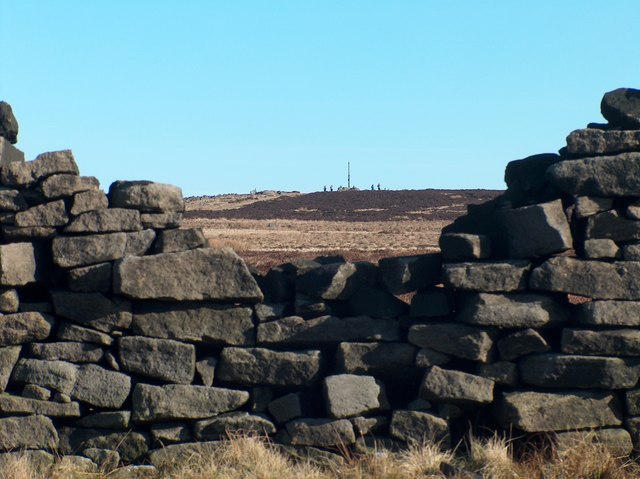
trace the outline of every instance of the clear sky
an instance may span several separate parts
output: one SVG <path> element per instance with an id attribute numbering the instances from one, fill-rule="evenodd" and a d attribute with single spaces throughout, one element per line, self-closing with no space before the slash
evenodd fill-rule
<path id="1" fill-rule="evenodd" d="M 325 185 L 347 185 L 347 163 L 351 162 L 352 184 L 364 189 L 378 183 L 389 189 L 455 188 L 503 188 L 503 171 L 507 161 L 562 148 L 568 132 L 600 119 L 599 104 L 603 93 L 622 86 L 640 88 L 639 34 L 640 2 L 636 0 L 494 0 L 385 0 L 175 0 L 0 0 L 0 98 L 11 103 L 20 124 L 19 146 L 30 160 L 43 151 L 72 148 L 83 175 L 97 176 L 105 189 L 116 179 L 146 179 L 180 185 L 185 195 L 244 193 L 254 189 L 317 191 Z"/>

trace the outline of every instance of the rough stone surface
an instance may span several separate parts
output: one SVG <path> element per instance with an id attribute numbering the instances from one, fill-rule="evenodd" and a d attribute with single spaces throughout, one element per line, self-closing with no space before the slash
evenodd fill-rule
<path id="1" fill-rule="evenodd" d="M 419 396 L 424 399 L 437 401 L 457 403 L 492 403 L 493 397 L 494 381 L 486 378 L 454 370 L 446 370 L 437 366 L 433 366 L 426 371 L 420 387 Z"/>
<path id="2" fill-rule="evenodd" d="M 526 384 L 543 387 L 554 388 L 622 389 L 628 389 L 634 387 L 638 380 L 638 371 L 620 358 L 578 355 L 567 355 L 552 353 L 527 356 L 519 362 L 521 379 Z"/>
<path id="3" fill-rule="evenodd" d="M 477 235 L 462 233 L 447 233 L 440 236 L 439 244 L 443 260 L 448 261 L 458 261 L 484 259 L 489 257 L 491 253 L 491 242 L 489 237 L 485 235 Z"/>
<path id="4" fill-rule="evenodd" d="M 54 323 L 54 319 L 47 315 L 36 312 L 25 312 L 21 313 L 9 314 L 0 317 L 0 346 L 8 346 L 26 343 L 33 341 L 40 341 L 46 339 L 50 333 Z"/>
<path id="5" fill-rule="evenodd" d="M 121 337 L 118 342 L 120 365 L 126 371 L 172 383 L 185 384 L 190 384 L 194 378 L 195 370 L 195 349 L 193 345 L 172 340 L 149 338 L 138 336 Z"/>
<path id="6" fill-rule="evenodd" d="M 213 418 L 196 422 L 194 426 L 194 434 L 197 440 L 217 440 L 226 439 L 229 434 L 235 434 L 258 435 L 262 436 L 276 433 L 276 427 L 272 422 L 263 416 L 250 414 L 246 412 L 233 412 L 219 415 Z"/>
<path id="7" fill-rule="evenodd" d="M 242 260 L 230 249 L 215 250 L 205 249 L 197 249 L 184 252 L 166 253 L 145 257 L 127 257 L 116 263 L 114 269 L 114 292 L 138 299 L 159 299 L 179 301 L 190 300 L 208 300 L 258 302 L 264 299 L 262 293 Z"/>
<path id="8" fill-rule="evenodd" d="M 0 450 L 37 449 L 54 450 L 58 444 L 58 435 L 50 419 L 41 415 L 29 415 L 31 416 L 0 418 Z"/>
<path id="9" fill-rule="evenodd" d="M 222 445 L 220 441 L 205 442 L 178 444 L 169 445 L 161 448 L 150 451 L 149 456 L 149 460 L 154 466 L 159 468 L 182 464 L 186 461 L 197 461 L 215 456 L 219 451 Z"/>
<path id="10" fill-rule="evenodd" d="M 151 436 L 154 447 L 158 446 L 162 447 L 177 443 L 188 442 L 193 440 L 191 429 L 186 423 L 176 422 L 168 423 L 155 424 L 151 426 Z"/>
<path id="11" fill-rule="evenodd" d="M 109 203 L 112 208 L 126 208 L 135 209 L 145 213 L 183 212 L 184 208 L 184 203 L 181 188 L 172 185 L 157 183 L 146 181 L 116 181 L 109 187 Z"/>
<path id="12" fill-rule="evenodd" d="M 19 299 L 17 291 L 14 289 L 9 289 L 1 290 L 0 288 L 0 313 L 6 314 L 15 313 L 19 311 Z"/>
<path id="13" fill-rule="evenodd" d="M 332 345 L 348 341 L 399 341 L 398 324 L 394 321 L 371 318 L 364 316 L 342 318 L 331 316 L 322 316 L 316 319 L 306 320 L 296 316 L 292 316 L 275 321 L 259 324 L 257 328 L 257 341 L 259 345 L 270 345 L 303 347 L 325 345 Z"/>
<path id="14" fill-rule="evenodd" d="M 347 299 L 361 286 L 365 278 L 358 274 L 358 269 L 356 265 L 352 263 L 330 263 L 310 270 L 297 278 L 296 287 L 297 290 L 312 297 L 328 300 Z"/>
<path id="15" fill-rule="evenodd" d="M 603 260 L 612 259 L 616 259 L 621 257 L 621 251 L 617 244 L 611 239 L 589 239 L 584 242 L 584 257 L 587 259 L 599 259 Z"/>
<path id="16" fill-rule="evenodd" d="M 21 242 L 1 245 L 0 246 L 0 284 L 3 286 L 22 286 L 36 281 L 36 264 L 34 248 L 33 244 L 28 242 Z"/>
<path id="17" fill-rule="evenodd" d="M 70 395 L 71 397 L 95 406 L 115 409 L 120 408 L 128 397 L 131 389 L 131 378 L 124 374 L 114 371 L 108 370 L 96 365 L 90 364 L 79 366 L 76 381 Z"/>
<path id="18" fill-rule="evenodd" d="M 175 229 L 162 231 L 158 236 L 155 246 L 156 253 L 166 253 L 183 251 L 205 247 L 208 244 L 203 232 L 200 228 L 192 228 L 188 229 Z"/>
<path id="19" fill-rule="evenodd" d="M 101 190 L 90 190 L 77 193 L 73 197 L 73 203 L 70 211 L 71 215 L 76 216 L 86 212 L 103 209 L 108 207 L 108 200 L 106 194 Z"/>
<path id="20" fill-rule="evenodd" d="M 618 89 L 605 93 L 601 102 L 601 113 L 609 122 L 612 125 L 624 128 L 635 129 L 640 129 L 640 90 L 628 88 L 618 88 Z"/>
<path id="21" fill-rule="evenodd" d="M 498 262 L 478 263 L 453 263 L 445 264 L 443 268 L 443 283 L 449 287 L 460 290 L 490 292 L 508 292 L 526 289 L 528 284 L 528 276 L 531 265 L 527 260 L 507 260 Z"/>
<path id="22" fill-rule="evenodd" d="M 351 422 L 345 419 L 334 420 L 328 419 L 298 419 L 287 423 L 286 429 L 291 438 L 291 444 L 296 445 L 303 445 L 323 447 L 340 446 L 352 444 L 355 442 L 355 436 Z"/>
<path id="23" fill-rule="evenodd" d="M 493 341 L 491 337 L 485 330 L 471 326 L 462 325 L 453 323 L 431 323 L 411 326 L 408 333 L 408 342 L 423 348 L 427 348 L 456 357 L 486 362 L 493 346 Z"/>
<path id="24" fill-rule="evenodd" d="M 176 385 L 154 386 L 146 384 L 138 383 L 134 389 L 132 401 L 132 421 L 137 422 L 156 422 L 164 420 L 187 419 L 202 419 L 210 417 L 239 408 L 249 400 L 249 395 L 246 391 L 242 391 L 202 386 Z"/>
<path id="25" fill-rule="evenodd" d="M 576 198 L 574 205 L 574 215 L 578 218 L 584 218 L 609 210 L 613 207 L 613 200 L 610 198 L 584 196 L 580 196 Z"/>
<path id="26" fill-rule="evenodd" d="M 72 237 L 65 237 L 61 236 L 57 237 L 53 240 L 52 250 L 54 263 L 63 268 L 72 268 L 80 266 L 84 266 L 118 259 L 124 257 L 127 244 L 127 235 L 121 232 L 104 234 Z"/>
<path id="27" fill-rule="evenodd" d="M 112 263 L 109 262 L 71 269 L 67 273 L 67 283 L 70 290 L 77 292 L 96 292 L 107 293 L 111 290 L 112 280 Z"/>
<path id="28" fill-rule="evenodd" d="M 141 214 L 141 221 L 144 228 L 162 229 L 179 228 L 182 222 L 183 217 L 183 213 L 172 212 L 174 213 L 145 213 Z"/>
<path id="29" fill-rule="evenodd" d="M 417 352 L 415 363 L 416 367 L 421 368 L 427 368 L 431 366 L 439 366 L 447 363 L 452 360 L 452 356 L 430 349 L 426 348 L 422 348 Z"/>
<path id="30" fill-rule="evenodd" d="M 562 352 L 569 354 L 594 355 L 617 356 L 640 356 L 640 330 L 634 329 L 595 330 L 571 328 L 565 328 L 562 333 L 562 341 L 561 348 Z"/>
<path id="31" fill-rule="evenodd" d="M 0 410 L 4 414 L 37 414 L 52 417 L 58 417 L 75 418 L 80 417 L 80 408 L 78 402 L 60 403 L 51 401 L 34 399 L 10 395 L 6 393 L 0 393 Z"/>
<path id="32" fill-rule="evenodd" d="M 268 403 L 268 410 L 272 417 L 279 423 L 285 423 L 293 419 L 299 418 L 303 416 L 303 398 L 301 392 L 290 393 L 280 397 Z"/>
<path id="33" fill-rule="evenodd" d="M 80 427 L 106 429 L 117 429 L 121 430 L 128 429 L 130 425 L 131 412 L 127 410 L 128 411 L 109 411 L 87 414 L 75 422 L 75 425 Z"/>
<path id="34" fill-rule="evenodd" d="M 498 361 L 490 364 L 479 364 L 478 366 L 477 375 L 493 381 L 497 384 L 512 386 L 517 386 L 519 379 L 517 364 L 507 361 Z"/>
<path id="35" fill-rule="evenodd" d="M 100 293 L 82 293 L 59 290 L 51 293 L 55 311 L 57 315 L 83 325 L 108 333 L 116 329 L 128 329 L 132 322 L 131 303 L 120 298 L 111 299 Z"/>
<path id="36" fill-rule="evenodd" d="M 208 386 L 212 386 L 215 376 L 215 368 L 217 364 L 217 358 L 213 357 L 205 357 L 195 363 L 195 369 L 203 385 Z"/>
<path id="37" fill-rule="evenodd" d="M 232 347 L 223 348 L 217 368 L 217 376 L 220 380 L 245 386 L 263 385 L 280 386 L 308 386 L 320 380 L 321 355 L 320 351 L 276 351 L 260 348 L 249 348 L 245 349 Z"/>
<path id="38" fill-rule="evenodd" d="M 21 346 L 10 346 L 6 347 L 0 347 L 0 393 L 5 391 L 12 372 L 15 365 L 18 360 L 21 350 Z"/>
<path id="39" fill-rule="evenodd" d="M 58 174 L 49 177 L 40 184 L 40 190 L 45 198 L 50 199 L 55 199 L 72 196 L 77 193 L 89 190 L 97 190 L 99 187 L 99 181 L 94 177 L 83 177 L 72 174 Z"/>
<path id="40" fill-rule="evenodd" d="M 626 241 L 636 240 L 640 239 L 640 221 L 623 217 L 616 210 L 611 210 L 591 216 L 587 219 L 586 236 L 589 239 L 607 239 L 619 242 Z"/>
<path id="41" fill-rule="evenodd" d="M 456 316 L 458 320 L 465 323 L 486 326 L 494 326 L 499 328 L 540 327 L 552 326 L 565 323 L 569 318 L 569 310 L 567 305 L 552 296 L 532 293 L 508 294 L 477 293 L 465 295 L 461 300 L 460 310 Z"/>
<path id="42" fill-rule="evenodd" d="M 612 197 L 635 196 L 640 187 L 640 152 L 632 152 L 609 156 L 599 156 L 590 158 L 562 161 L 550 167 L 548 171 L 549 179 L 555 187 L 564 192 L 578 196 Z"/>
<path id="43" fill-rule="evenodd" d="M 89 328 L 85 328 L 71 323 L 63 322 L 58 326 L 57 335 L 57 339 L 66 341 L 85 342 L 97 344 L 106 346 L 110 346 L 113 342 L 113 338 L 107 334 Z"/>
<path id="44" fill-rule="evenodd" d="M 422 444 L 426 442 L 442 444 L 446 447 L 449 441 L 449 423 L 444 419 L 429 413 L 419 411 L 397 410 L 392 413 L 390 428 L 390 435 L 395 438 L 399 439 L 408 443 Z"/>
<path id="45" fill-rule="evenodd" d="M 77 363 L 97 363 L 103 358 L 103 349 L 98 345 L 89 343 L 75 342 L 53 342 L 51 343 L 30 343 L 28 349 L 30 356 L 37 359 L 54 360 L 59 360 Z"/>
<path id="46" fill-rule="evenodd" d="M 531 353 L 543 353 L 548 351 L 550 347 L 546 340 L 534 329 L 528 328 L 523 330 L 517 331 L 506 336 L 497 341 L 497 346 L 502 360 L 506 361 L 510 361 Z"/>
<path id="47" fill-rule="evenodd" d="M 235 307 L 204 302 L 183 302 L 179 303 L 152 303 L 141 305 L 134 310 L 132 329 L 138 334 L 160 338 L 180 340 L 199 343 L 209 343 L 223 345 L 248 346 L 253 345 L 255 341 L 251 309 L 246 307 Z"/>
<path id="48" fill-rule="evenodd" d="M 142 225 L 140 221 L 140 213 L 136 210 L 112 208 L 85 212 L 74 218 L 64 230 L 65 233 L 104 233 L 142 230 Z"/>
<path id="49" fill-rule="evenodd" d="M 5 165 L 13 163 L 23 163 L 25 158 L 24 156 L 24 152 L 13 146 L 12 144 L 2 137 L 0 137 L 0 165 Z"/>
<path id="50" fill-rule="evenodd" d="M 628 431 L 622 428 L 607 428 L 582 431 L 571 431 L 556 433 L 555 438 L 556 449 L 559 453 L 563 453 L 590 443 L 605 447 L 613 456 L 626 456 L 632 453 L 634 448 L 632 438 Z"/>
<path id="51" fill-rule="evenodd" d="M 368 374 L 378 377 L 392 378 L 414 366 L 418 348 L 412 345 L 404 343 L 353 343 L 345 342 L 339 344 L 334 360 L 336 372 L 351 374 Z"/>
<path id="52" fill-rule="evenodd" d="M 345 374 L 326 376 L 322 383 L 326 409 L 329 417 L 338 419 L 358 416 L 389 408 L 384 385 L 372 376 Z"/>
<path id="53" fill-rule="evenodd" d="M 48 401 L 51 397 L 51 390 L 32 384 L 26 384 L 23 389 L 21 395 L 22 397 L 31 399 L 35 399 L 44 401 Z"/>
<path id="54" fill-rule="evenodd" d="M 614 394 L 604 392 L 599 393 L 580 391 L 571 391 L 559 393 L 553 393 L 526 391 L 503 393 L 501 400 L 496 406 L 495 410 L 496 416 L 505 427 L 514 427 L 529 432 L 564 431 L 609 426 L 618 426 L 622 423 L 620 405 Z"/>
<path id="55" fill-rule="evenodd" d="M 545 261 L 542 265 L 533 270 L 530 280 L 530 286 L 534 289 L 568 293 L 589 297 L 595 299 L 623 299 L 627 300 L 640 299 L 640 262 L 618 262 L 608 263 L 597 261 L 589 261 L 566 257 L 556 257 Z"/>
<path id="56" fill-rule="evenodd" d="M 147 434 L 132 431 L 116 432 L 112 430 L 88 429 L 84 428 L 62 427 L 59 431 L 60 438 L 59 445 L 59 452 L 63 454 L 72 454 L 76 451 L 93 448 L 114 450 L 118 452 L 122 460 L 127 462 L 134 461 L 141 458 L 148 452 L 149 444 L 149 438 Z"/>
<path id="57" fill-rule="evenodd" d="M 9 103 L 0 100 L 0 137 L 4 138 L 8 141 L 13 144 L 17 143 L 19 128 L 18 122 Z"/>
<path id="58" fill-rule="evenodd" d="M 640 326 L 640 302 L 634 301 L 589 301 L 575 306 L 575 312 L 572 319 L 575 324 L 589 326 Z"/>
<path id="59" fill-rule="evenodd" d="M 640 150 L 640 131 L 618 130 L 605 130 L 590 128 L 572 131 L 567 138 L 567 150 L 570 154 L 583 157 L 588 156 L 598 156 Z"/>
<path id="60" fill-rule="evenodd" d="M 348 302 L 349 306 L 349 313 L 354 316 L 367 316 L 373 318 L 394 319 L 407 313 L 407 304 L 390 293 L 365 284 L 358 289 L 350 298 Z"/>
<path id="61" fill-rule="evenodd" d="M 0 210 L 6 212 L 19 212 L 28 209 L 28 205 L 24 198 L 18 190 L 13 190 L 10 189 L 6 190 L 0 190 Z"/>
<path id="62" fill-rule="evenodd" d="M 379 266 L 380 280 L 390 294 L 401 294 L 419 290 L 420 289 L 440 283 L 441 279 L 441 256 L 438 254 L 427 254 L 423 255 L 402 257 L 387 258 L 379 260 Z"/>
<path id="63" fill-rule="evenodd" d="M 567 218 L 560 200 L 513 209 L 506 209 L 501 212 L 506 238 L 507 249 L 511 258 L 536 258 L 564 251 L 572 247 L 572 236 Z"/>

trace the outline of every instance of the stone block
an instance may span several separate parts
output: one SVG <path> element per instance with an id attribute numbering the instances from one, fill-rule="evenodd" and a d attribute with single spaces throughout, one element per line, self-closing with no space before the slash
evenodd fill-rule
<path id="1" fill-rule="evenodd" d="M 491 403 L 493 400 L 494 381 L 486 378 L 459 371 L 443 369 L 437 366 L 432 366 L 426 370 L 420 386 L 419 397 L 429 401 L 449 402 L 459 404 L 476 404 Z"/>
<path id="2" fill-rule="evenodd" d="M 424 291 L 418 293 L 412 298 L 410 308 L 410 317 L 419 317 L 432 318 L 446 316 L 450 314 L 451 310 L 450 300 L 448 292 L 443 288 L 435 288 Z"/>
<path id="3" fill-rule="evenodd" d="M 103 209 L 108 207 L 108 200 L 106 194 L 101 190 L 90 190 L 77 193 L 73 197 L 73 202 L 70 211 L 71 215 L 76 216 L 86 212 Z"/>
<path id="4" fill-rule="evenodd" d="M 359 271 L 358 266 L 353 263 L 330 263 L 313 268 L 297 277 L 296 286 L 297 291 L 305 294 L 311 297 L 327 300 L 343 300 L 348 299 L 366 282 L 370 280 L 366 271 Z"/>
<path id="5" fill-rule="evenodd" d="M 550 347 L 546 340 L 538 332 L 531 328 L 527 328 L 507 335 L 497 341 L 497 346 L 502 360 L 506 361 L 510 361 L 531 353 L 543 353 L 548 351 Z"/>
<path id="6" fill-rule="evenodd" d="M 86 364 L 78 367 L 76 380 L 73 388 L 70 393 L 71 397 L 95 406 L 114 409 L 120 408 L 128 397 L 131 389 L 131 378 L 124 374 L 114 371 L 108 370 L 93 364 Z"/>
<path id="7" fill-rule="evenodd" d="M 11 380 L 21 383 L 38 385 L 47 388 L 66 394 L 69 394 L 73 389 L 77 378 L 78 366 L 71 363 L 60 361 L 52 361 L 20 358 L 14 368 Z"/>
<path id="8" fill-rule="evenodd" d="M 26 343 L 33 341 L 40 341 L 46 339 L 49 335 L 54 324 L 54 319 L 50 316 L 35 312 L 25 312 L 23 313 L 7 314 L 2 316 L 0 323 L 0 346 L 8 346 Z"/>
<path id="9" fill-rule="evenodd" d="M 92 233 L 106 233 L 117 232 L 138 231 L 143 229 L 140 219 L 140 213 L 135 210 L 115 208 L 88 211 L 75 217 L 64 230 L 65 233 L 81 233 L 85 234 Z"/>
<path id="10" fill-rule="evenodd" d="M 68 223 L 69 218 L 66 212 L 66 208 L 63 200 L 59 200 L 53 202 L 41 204 L 15 214 L 15 224 L 19 227 L 52 227 L 63 226 Z"/>
<path id="11" fill-rule="evenodd" d="M 634 329 L 618 329 L 596 330 L 573 328 L 565 328 L 562 332 L 562 338 L 561 349 L 563 353 L 571 354 L 592 355 L 617 356 L 640 356 L 640 330 Z"/>
<path id="12" fill-rule="evenodd" d="M 366 376 L 347 374 L 340 374 L 325 377 L 322 383 L 323 394 L 327 415 L 332 418 L 339 419 L 359 416 L 381 410 L 389 409 L 384 384 L 372 376 Z"/>
<path id="13" fill-rule="evenodd" d="M 130 462 L 138 460 L 147 454 L 149 447 L 149 438 L 147 434 L 133 431 L 119 431 L 83 428 L 61 427 L 59 431 L 60 438 L 59 443 L 59 453 L 64 454 L 73 454 L 74 452 L 92 448 L 113 450 L 119 453 L 123 462 Z M 112 473 L 109 477 L 115 477 Z"/>
<path id="14" fill-rule="evenodd" d="M 193 345 L 167 339 L 158 339 L 139 336 L 121 337 L 118 342 L 120 363 L 123 370 L 166 382 L 182 384 L 190 384 L 193 380 L 195 372 L 195 349 Z"/>
<path id="15" fill-rule="evenodd" d="M 508 292 L 526 290 L 528 283 L 528 277 L 531 265 L 527 260 L 507 260 L 503 261 L 476 263 L 448 263 L 443 266 L 443 283 L 448 287 L 459 290 L 487 292 Z"/>
<path id="16" fill-rule="evenodd" d="M 8 383 L 15 365 L 18 360 L 21 350 L 21 346 L 9 346 L 7 347 L 0 347 L 0 393 L 6 389 Z"/>
<path id="17" fill-rule="evenodd" d="M 633 442 L 630 434 L 626 429 L 620 428 L 604 428 L 581 431 L 574 431 L 560 432 L 555 434 L 555 438 L 556 450 L 561 454 L 580 447 L 586 444 L 592 444 L 603 447 L 611 454 L 618 457 L 630 455 L 633 451 Z"/>
<path id="18" fill-rule="evenodd" d="M 24 397 L 15 396 L 5 393 L 0 393 L 0 411 L 5 415 L 9 415 L 13 414 L 17 415 L 36 414 L 50 417 L 69 418 L 76 418 L 80 417 L 80 405 L 76 402 L 62 403 L 44 400 L 33 399 Z"/>
<path id="19" fill-rule="evenodd" d="M 109 203 L 111 208 L 124 208 L 135 209 L 145 213 L 157 213 L 180 212 L 184 211 L 184 203 L 181 189 L 176 186 L 146 181 L 117 181 L 112 183 L 109 189 Z"/>
<path id="20" fill-rule="evenodd" d="M 575 324 L 587 326 L 640 326 L 640 302 L 636 301 L 590 301 L 575 305 L 574 314 L 572 319 Z"/>
<path id="21" fill-rule="evenodd" d="M 79 176 L 75 174 L 57 174 L 47 178 L 39 184 L 39 188 L 44 197 L 48 199 L 56 199 L 69 197 L 81 192 L 91 190 L 98 190 L 99 186 L 99 182 L 97 178 L 93 177 Z"/>
<path id="22" fill-rule="evenodd" d="M 195 363 L 195 369 L 201 381 L 204 386 L 212 386 L 215 376 L 215 368 L 217 364 L 217 358 L 213 357 L 205 357 Z"/>
<path id="23" fill-rule="evenodd" d="M 0 313 L 7 314 L 15 313 L 19 311 L 19 298 L 16 289 L 6 289 L 4 290 L 0 289 Z"/>
<path id="24" fill-rule="evenodd" d="M 127 243 L 127 234 L 120 232 L 118 233 L 99 234 L 86 236 L 66 237 L 61 236 L 54 238 L 52 246 L 53 260 L 55 264 L 63 268 L 73 268 L 81 266 L 86 266 L 122 258 L 125 254 Z"/>
<path id="25" fill-rule="evenodd" d="M 331 447 L 349 445 L 354 443 L 356 439 L 351 422 L 345 419 L 331 420 L 333 419 L 314 419 L 306 418 L 292 421 L 286 424 L 286 430 L 291 438 L 291 444 L 296 445 L 302 445 L 322 447 Z"/>
<path id="26" fill-rule="evenodd" d="M 90 428 L 124 430 L 129 429 L 130 425 L 131 412 L 127 410 L 125 411 L 107 411 L 87 414 L 75 422 L 75 426 Z"/>
<path id="27" fill-rule="evenodd" d="M 201 440 L 223 440 L 235 434 L 264 436 L 276 433 L 276 426 L 269 420 L 263 416 L 250 414 L 246 412 L 232 412 L 219 415 L 213 418 L 199 421 L 194 424 L 194 434 L 196 439 Z"/>
<path id="28" fill-rule="evenodd" d="M 586 259 L 596 259 L 603 260 L 616 259 L 621 257 L 621 251 L 617 244 L 611 239 L 586 239 L 583 248 L 584 249 L 583 254 Z"/>
<path id="29" fill-rule="evenodd" d="M 303 405 L 304 401 L 302 394 L 299 391 L 294 393 L 289 393 L 269 402 L 268 407 L 268 411 L 275 420 L 279 423 L 284 423 L 302 417 L 304 413 Z"/>
<path id="30" fill-rule="evenodd" d="M 605 93 L 601 102 L 601 114 L 608 120 L 611 125 L 625 129 L 637 130 L 640 129 L 640 90 L 628 88 L 618 88 L 618 89 Z"/>
<path id="31" fill-rule="evenodd" d="M 206 247 L 208 243 L 201 228 L 190 228 L 188 229 L 176 229 L 161 231 L 158 235 L 155 247 L 155 253 L 166 253 L 184 251 Z"/>
<path id="32" fill-rule="evenodd" d="M 439 240 L 439 244 L 443 260 L 448 261 L 458 261 L 484 259 L 488 258 L 491 254 L 491 242 L 489 237 L 485 235 L 478 235 L 463 233 L 444 233 Z"/>
<path id="33" fill-rule="evenodd" d="M 395 319 L 406 314 L 408 309 L 407 304 L 386 291 L 381 290 L 365 284 L 358 289 L 348 300 L 348 307 L 350 315 L 357 316 L 366 316 L 374 318 Z"/>
<path id="34" fill-rule="evenodd" d="M 335 371 L 339 373 L 356 374 L 367 374 L 378 377 L 389 378 L 396 378 L 411 369 L 415 364 L 418 348 L 412 345 L 404 343 L 354 343 L 344 342 L 339 344 L 335 357 Z"/>
<path id="35" fill-rule="evenodd" d="M 152 424 L 150 431 L 153 447 L 164 447 L 172 444 L 189 442 L 193 440 L 191 429 L 186 423 L 176 422 L 171 423 Z"/>
<path id="36" fill-rule="evenodd" d="M 578 218 L 584 218 L 609 210 L 613 208 L 613 199 L 611 198 L 583 196 L 579 196 L 575 199 L 574 208 L 574 215 Z"/>
<path id="37" fill-rule="evenodd" d="M 611 210 L 591 216 L 587 220 L 587 224 L 585 234 L 586 240 L 599 239 L 608 239 L 617 242 L 625 242 L 640 239 L 640 221 L 623 217 L 616 210 Z"/>
<path id="38" fill-rule="evenodd" d="M 452 360 L 452 356 L 430 349 L 426 348 L 421 348 L 418 352 L 416 356 L 415 365 L 418 368 L 427 368 L 431 366 L 438 366 L 443 365 Z"/>
<path id="39" fill-rule="evenodd" d="M 456 357 L 483 362 L 487 362 L 494 343 L 488 332 L 480 328 L 452 323 L 435 323 L 430 323 L 411 326 L 408 333 L 408 342 L 423 348 L 427 348 Z"/>
<path id="40" fill-rule="evenodd" d="M 426 254 L 422 255 L 388 258 L 381 259 L 379 262 L 379 278 L 381 283 L 390 294 L 402 294 L 418 290 L 441 283 L 441 274 L 442 260 L 440 254 Z"/>
<path id="41" fill-rule="evenodd" d="M 112 280 L 112 263 L 106 262 L 88 266 L 76 268 L 67 271 L 67 283 L 70 290 L 76 292 L 94 292 L 107 293 L 111 290 Z"/>
<path id="42" fill-rule="evenodd" d="M 103 349 L 98 345 L 89 343 L 77 342 L 53 342 L 51 343 L 30 343 L 28 350 L 30 356 L 37 359 L 54 360 L 58 360 L 76 363 L 97 363 L 103 358 Z"/>
<path id="43" fill-rule="evenodd" d="M 89 328 L 85 328 L 71 323 L 63 322 L 59 324 L 57 331 L 57 339 L 67 341 L 83 342 L 92 343 L 105 346 L 110 346 L 113 342 L 113 338 L 107 334 Z"/>
<path id="44" fill-rule="evenodd" d="M 391 436 L 411 444 L 435 443 L 447 447 L 449 443 L 449 424 L 445 419 L 426 412 L 403 410 L 396 410 L 392 414 L 389 432 Z"/>
<path id="45" fill-rule="evenodd" d="M 24 449 L 36 449 L 55 450 L 58 445 L 58 435 L 52 421 L 47 417 L 40 415 L 31 415 L 27 416 L 0 418 L 0 450 L 6 451 Z"/>
<path id="46" fill-rule="evenodd" d="M 0 245 L 0 284 L 3 286 L 22 286 L 36 281 L 36 264 L 34 247 L 32 243 L 28 242 L 19 242 L 10 244 Z"/>
<path id="47" fill-rule="evenodd" d="M 515 363 L 507 361 L 498 361 L 494 363 L 484 364 L 478 364 L 477 375 L 479 376 L 494 381 L 496 384 L 510 386 L 517 386 L 519 380 L 518 377 L 518 369 Z"/>
<path id="48" fill-rule="evenodd" d="M 101 293 L 84 293 L 55 290 L 50 293 L 56 314 L 61 317 L 106 333 L 109 333 L 116 329 L 128 329 L 132 321 L 131 302 L 118 298 L 111 299 Z"/>
<path id="49" fill-rule="evenodd" d="M 183 217 L 182 213 L 173 212 L 171 213 L 142 213 L 140 217 L 142 224 L 144 228 L 150 228 L 158 230 L 167 229 L 179 228 L 181 225 Z"/>
<path id="50" fill-rule="evenodd" d="M 634 243 L 622 245 L 622 259 L 625 261 L 640 261 L 640 243 Z"/>
<path id="51" fill-rule="evenodd" d="M 15 162 L 18 163 L 24 163 L 25 159 L 24 152 L 23 152 L 14 146 L 8 141 L 4 138 L 0 136 L 0 165 L 4 165 Z"/>
<path id="52" fill-rule="evenodd" d="M 567 152 L 573 155 L 585 157 L 592 156 L 598 156 L 640 150 L 640 136 L 637 131 L 629 130 L 605 130 L 593 128 L 575 130 L 567 136 Z"/>
<path id="53" fill-rule="evenodd" d="M 0 211 L 7 212 L 17 212 L 24 211 L 28 209 L 28 205 L 21 193 L 17 190 L 8 189 L 6 190 L 0 190 Z"/>

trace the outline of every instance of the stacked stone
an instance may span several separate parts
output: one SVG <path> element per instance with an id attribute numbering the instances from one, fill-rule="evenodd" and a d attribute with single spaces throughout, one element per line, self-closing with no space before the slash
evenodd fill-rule
<path id="1" fill-rule="evenodd" d="M 444 261 L 444 283 L 456 293 L 455 321 L 488 336 L 495 350 L 478 369 L 477 375 L 495 381 L 494 415 L 503 427 L 531 433 L 556 432 L 560 445 L 574 444 L 577 438 L 587 436 L 606 443 L 617 452 L 630 453 L 633 447 L 640 448 L 640 392 L 638 388 L 640 287 L 640 215 L 635 215 L 640 199 L 640 90 L 621 89 L 605 94 L 600 109 L 609 123 L 571 132 L 559 155 L 539 155 L 508 164 L 505 177 L 509 188 L 499 199 L 474 209 L 443 232 L 440 242 Z M 459 336 L 452 332 L 450 341 Z"/>

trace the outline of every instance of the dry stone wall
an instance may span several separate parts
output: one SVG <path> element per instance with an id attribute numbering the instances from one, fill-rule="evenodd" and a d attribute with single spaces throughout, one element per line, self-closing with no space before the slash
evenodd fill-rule
<path id="1" fill-rule="evenodd" d="M 494 201 L 475 207 L 442 232 L 440 253 L 380 260 L 377 265 L 326 257 L 284 264 L 263 275 L 251 271 L 233 251 L 209 249 L 201 230 L 179 228 L 184 204 L 179 187 L 148 182 L 115 182 L 105 194 L 95 178 L 81 176 L 71 151 L 50 152 L 28 162 L 13 144 L 18 139 L 16 118 L 0 121 L 0 312 L 0 447 L 7 455 L 23 448 L 39 460 L 53 461 L 52 453 L 84 456 L 97 464 L 150 463 L 157 467 L 199 451 L 211 453 L 227 434 L 240 431 L 267 434 L 287 453 L 322 460 L 327 451 L 387 447 L 395 450 L 424 440 L 454 445 L 472 428 L 477 434 L 495 430 L 526 437 L 550 432 L 562 448 L 586 436 L 626 455 L 640 446 L 640 194 L 636 172 L 640 167 L 640 91 L 618 90 L 606 94 L 601 109 L 610 123 L 572 132 L 559 155 L 543 154 L 510 163 L 506 170 L 507 191 Z M 412 292 L 410 305 L 397 297 Z"/>

